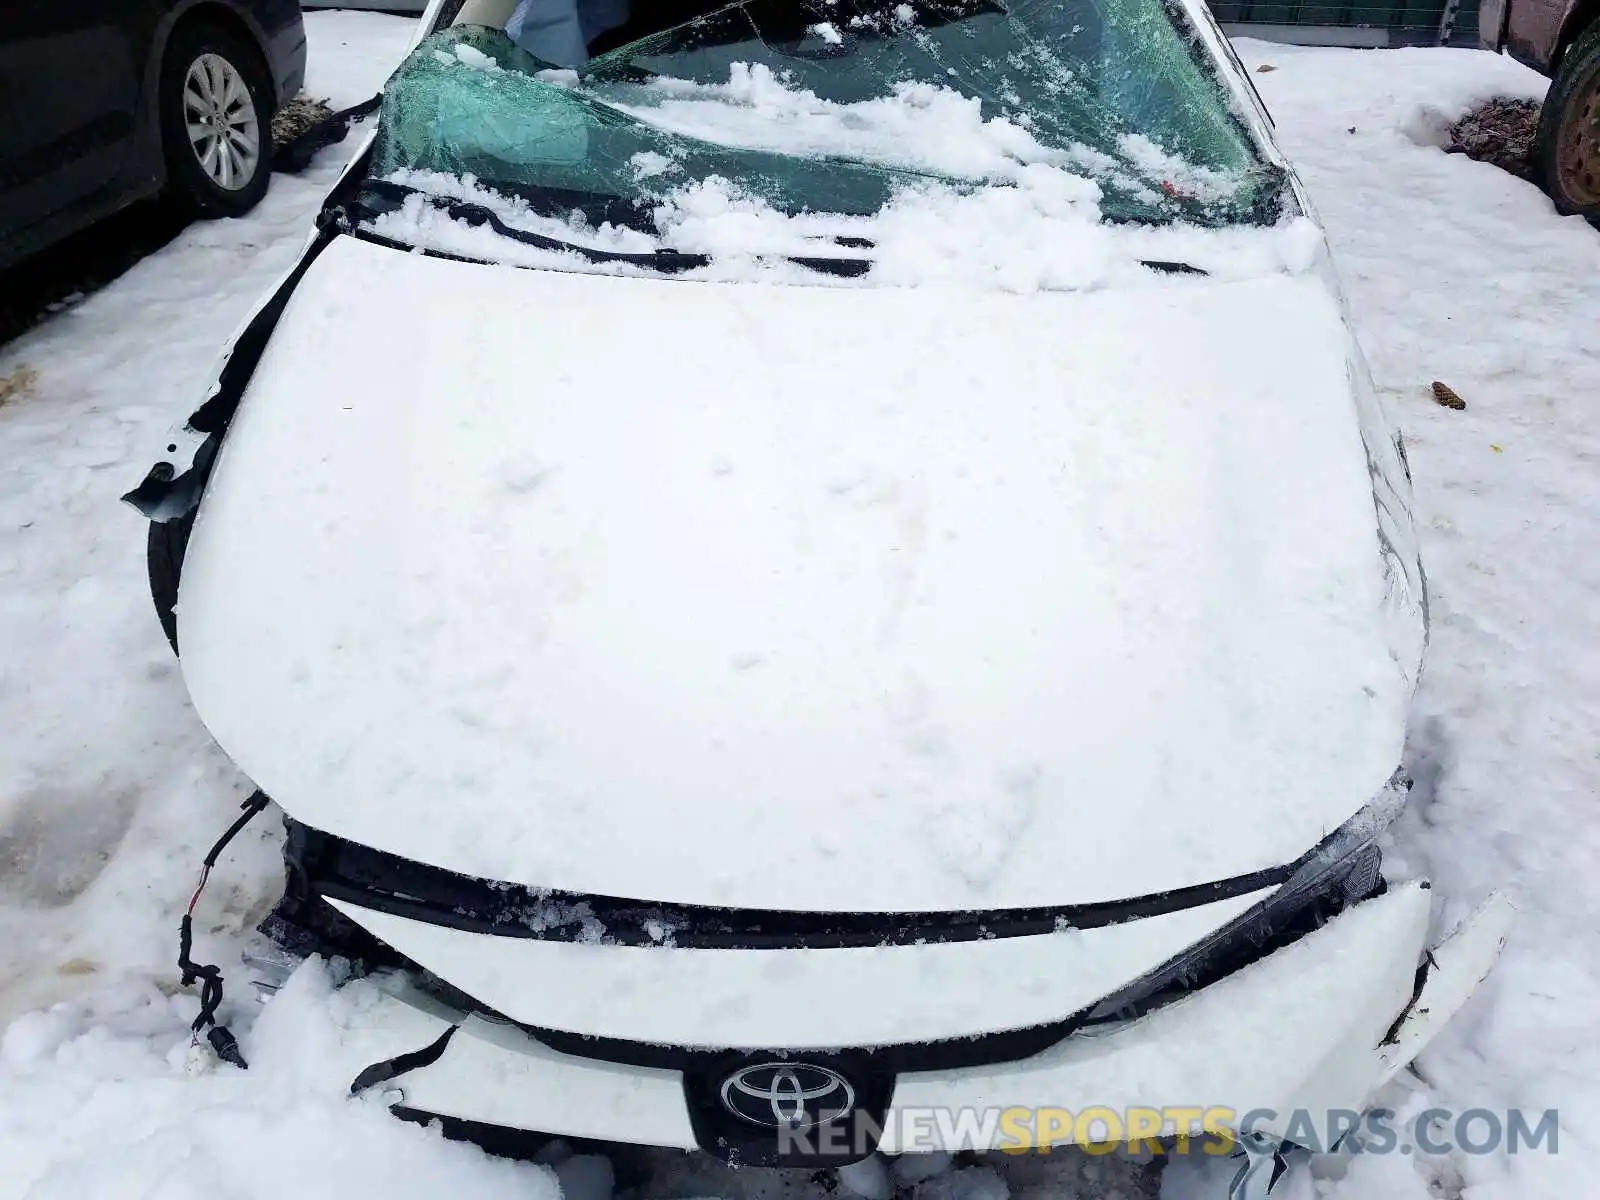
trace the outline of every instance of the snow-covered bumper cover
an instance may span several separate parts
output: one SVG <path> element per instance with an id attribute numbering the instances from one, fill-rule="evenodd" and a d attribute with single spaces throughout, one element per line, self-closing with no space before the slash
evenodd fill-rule
<path id="1" fill-rule="evenodd" d="M 1080 1029 L 1041 1052 L 1016 1061 L 959 1069 L 901 1072 L 889 1079 L 878 1148 L 887 1151 L 1018 1147 L 1018 1130 L 1041 1131 L 1025 1119 L 994 1120 L 1001 1110 L 1196 1108 L 1192 1132 L 1201 1133 L 1199 1111 L 1274 1112 L 1285 1125 L 1295 1111 L 1357 1110 L 1433 1038 L 1490 970 L 1503 943 L 1511 916 L 1508 904 L 1496 895 L 1438 946 L 1426 948 L 1430 903 L 1426 885 L 1406 884 L 1353 907 L 1305 937 L 1211 986 L 1130 1022 Z M 516 1024 L 463 1013 L 397 979 L 349 1031 L 343 1051 L 352 1062 L 383 1063 L 431 1046 L 440 1053 L 430 1063 L 398 1072 L 375 1088 L 398 1112 L 586 1138 L 708 1150 L 708 1116 L 696 1108 L 695 1067 L 650 1066 L 558 1050 Z M 1041 1139 L 1055 1144 L 1074 1140 L 1072 1121 Z M 1276 1122 L 1256 1120 L 1256 1129 L 1273 1130 Z"/>

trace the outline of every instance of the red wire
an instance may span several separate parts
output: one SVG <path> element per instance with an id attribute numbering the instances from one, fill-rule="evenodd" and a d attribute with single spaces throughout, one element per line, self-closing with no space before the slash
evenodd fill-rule
<path id="1" fill-rule="evenodd" d="M 192 895 L 187 908 L 188 915 L 192 916 L 209 877 L 210 867 L 205 867 L 202 871 L 198 884 Z"/>

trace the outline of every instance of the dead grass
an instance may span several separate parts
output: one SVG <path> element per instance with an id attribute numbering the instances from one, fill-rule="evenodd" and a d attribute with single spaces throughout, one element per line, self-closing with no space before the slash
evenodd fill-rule
<path id="1" fill-rule="evenodd" d="M 32 393 L 38 377 L 37 372 L 27 365 L 20 365 L 8 375 L 0 377 L 0 408 L 13 400 Z"/>
<path id="2" fill-rule="evenodd" d="M 1452 127 L 1447 153 L 1462 153 L 1475 160 L 1488 162 L 1520 178 L 1531 179 L 1533 145 L 1538 123 L 1540 106 L 1535 101 L 1497 98 L 1482 104 L 1464 117 Z"/>
<path id="3" fill-rule="evenodd" d="M 315 99 L 303 94 L 280 106 L 272 121 L 272 135 L 275 146 L 284 146 L 332 115 L 333 110 L 326 99 Z"/>

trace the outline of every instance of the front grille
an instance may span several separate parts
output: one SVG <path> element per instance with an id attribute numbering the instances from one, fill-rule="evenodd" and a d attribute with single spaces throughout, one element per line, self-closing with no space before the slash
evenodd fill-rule
<path id="1" fill-rule="evenodd" d="M 554 1051 L 572 1056 L 646 1068 L 674 1070 L 699 1077 L 712 1073 L 733 1054 L 786 1058 L 792 1049 L 780 1046 L 709 1049 L 600 1037 L 541 1027 L 513 1020 L 422 968 L 334 908 L 314 892 L 301 891 L 295 884 L 297 873 L 291 866 L 288 885 L 276 908 L 260 925 L 258 930 L 275 944 L 300 959 L 315 953 L 349 963 L 355 975 L 402 971 L 413 985 L 455 1011 L 513 1025 Z M 861 1047 L 839 1047 L 835 1053 L 848 1053 L 867 1074 L 892 1077 L 908 1072 L 958 1069 L 1020 1060 L 1042 1052 L 1071 1034 L 1082 1021 L 1082 1013 L 1057 1021 L 1021 1029 L 933 1041 Z M 809 1047 L 792 1053 L 813 1057 L 822 1052 Z"/>
<path id="2" fill-rule="evenodd" d="M 286 818 L 286 889 L 278 905 L 260 931 L 294 955 L 317 953 L 346 959 L 360 972 L 403 970 L 416 985 L 456 1010 L 515 1025 L 551 1049 L 568 1055 L 703 1076 L 732 1054 L 785 1057 L 791 1050 L 781 1046 L 704 1049 L 593 1036 L 529 1025 L 502 1015 L 407 959 L 326 902 L 328 897 L 407 918 L 493 936 L 640 946 L 736 949 L 824 948 L 906 944 L 1048 934 L 1065 929 L 1110 925 L 1272 888 L 1293 874 L 1299 863 L 1211 884 L 1106 904 L 1052 908 L 926 913 L 823 913 L 682 906 L 533 889 L 466 876 L 352 843 Z M 836 1049 L 873 1077 L 967 1068 L 1022 1060 L 1047 1050 L 1087 1023 L 1127 1018 L 1217 979 L 1302 935 L 1330 915 L 1320 904 L 1262 938 L 1239 939 L 1111 1014 L 1103 1002 L 1044 1025 L 934 1041 Z"/>

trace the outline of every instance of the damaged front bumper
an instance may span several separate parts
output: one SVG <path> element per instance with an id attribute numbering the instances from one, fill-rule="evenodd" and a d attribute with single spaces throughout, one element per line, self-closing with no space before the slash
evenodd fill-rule
<path id="1" fill-rule="evenodd" d="M 1030 1124 L 1026 1113 L 1193 1109 L 1193 1119 L 1168 1118 L 1163 1133 L 1217 1134 L 1216 1113 L 1249 1114 L 1254 1145 L 1272 1146 L 1296 1115 L 1362 1110 L 1376 1091 L 1412 1060 L 1464 1003 L 1497 960 L 1512 916 L 1508 902 L 1495 895 L 1438 946 L 1426 946 L 1431 893 L 1413 882 L 1352 906 L 1309 934 L 1219 981 L 1134 1020 L 1079 1028 L 1050 1047 L 1015 1061 L 964 1068 L 901 1072 L 893 1078 L 876 1147 L 886 1152 L 1009 1149 L 1077 1141 L 1075 1123 Z M 419 988 L 410 972 L 379 974 L 376 996 L 344 1032 L 339 1055 L 353 1076 L 372 1063 L 414 1062 L 419 1049 L 438 1048 L 425 1064 L 386 1074 L 373 1090 L 402 1117 L 442 1117 L 464 1129 L 496 1127 L 577 1138 L 709 1150 L 684 1069 L 625 1062 L 554 1048 L 533 1031 L 434 989 Z M 985 1118 L 1010 1111 L 1011 1121 Z"/>

